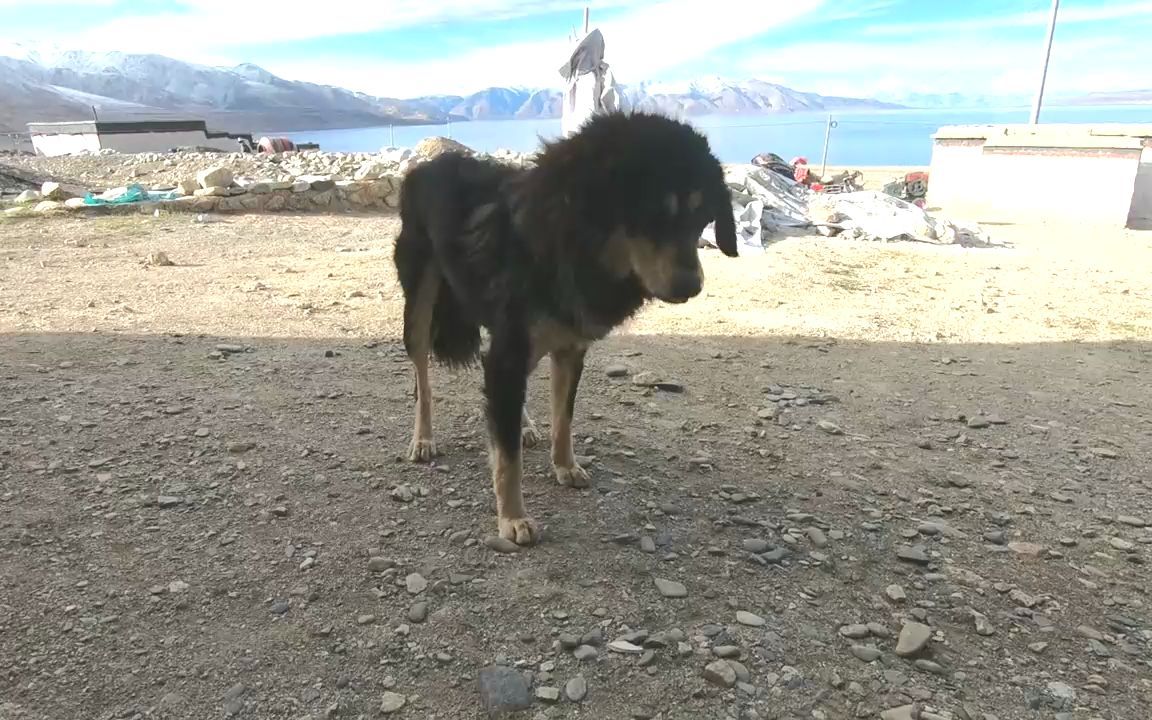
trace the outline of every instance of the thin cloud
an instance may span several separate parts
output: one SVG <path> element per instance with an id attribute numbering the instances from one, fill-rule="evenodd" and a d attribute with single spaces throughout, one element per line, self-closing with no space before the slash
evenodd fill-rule
<path id="1" fill-rule="evenodd" d="M 1046 9 L 1034 11 L 961 19 L 872 25 L 861 29 L 864 35 L 891 35 L 948 34 L 1018 28 L 1045 28 L 1051 13 Z M 1152 2 L 1144 1 L 1085 7 L 1061 7 L 1058 18 L 1060 26 L 1122 20 L 1152 19 Z"/>
<path id="2" fill-rule="evenodd" d="M 801 68 L 785 64 L 802 48 L 782 47 L 749 56 L 741 61 L 738 69 L 746 75 L 772 79 L 794 87 L 829 94 L 860 96 L 890 96 L 913 92 L 946 94 L 956 92 L 972 95 L 1000 95 L 1029 94 L 1034 92 L 1040 69 L 1037 44 L 1026 41 L 995 41 L 995 52 L 972 52 L 984 42 L 978 34 L 964 34 L 896 43 L 876 42 L 821 42 L 804 45 L 805 63 Z M 1139 43 L 1107 35 L 1059 41 L 1054 48 L 1047 84 L 1051 93 L 1073 93 L 1146 86 L 1147 80 L 1139 59 L 1147 52 Z M 787 76 L 781 74 L 781 68 L 789 68 Z"/>
<path id="3" fill-rule="evenodd" d="M 813 16 L 826 7 L 827 0 L 770 0 L 752 4 L 730 0 L 718 0 L 702 8 L 698 0 L 667 0 L 635 6 L 598 25 L 608 40 L 608 60 L 624 80 L 641 81 L 661 72 L 712 55 L 723 48 Z M 545 39 L 491 46 L 431 61 L 410 62 L 391 58 L 386 59 L 309 56 L 298 61 L 265 63 L 268 69 L 287 78 L 338 85 L 377 95 L 400 96 L 418 94 L 471 92 L 487 85 L 559 86 L 558 68 L 568 52 L 567 28 L 558 27 Z M 74 43 L 77 47 L 163 54 L 200 62 L 207 57 L 233 56 L 250 60 L 253 36 L 250 26 L 230 20 L 235 5 L 219 0 L 193 0 L 195 13 L 179 21 L 169 16 L 143 16 L 118 19 L 85 34 Z M 265 42 L 332 36 L 449 15 L 464 7 L 463 0 L 432 2 L 409 0 L 376 8 L 319 15 L 314 22 L 300 23 L 285 13 L 270 10 L 278 5 L 270 0 L 256 0 L 252 15 L 279 19 L 261 23 L 260 39 Z M 533 11 L 575 5 L 568 0 L 522 1 L 488 0 L 486 5 L 469 4 L 472 13 Z M 171 28 L 179 25 L 181 32 L 172 34 Z M 259 10 L 267 3 L 269 13 Z"/>

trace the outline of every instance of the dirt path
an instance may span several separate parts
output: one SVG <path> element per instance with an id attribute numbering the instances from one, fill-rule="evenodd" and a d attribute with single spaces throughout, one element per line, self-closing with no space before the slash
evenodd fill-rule
<path id="1" fill-rule="evenodd" d="M 1140 720 L 1152 701 L 1152 572 L 1152 411 L 1152 284 L 1149 234 L 999 227 L 1012 249 L 973 250 L 793 238 L 757 258 L 706 257 L 706 294 L 686 306 L 654 308 L 592 352 L 575 417 L 578 440 L 596 487 L 580 492 L 553 485 L 545 446 L 528 450 L 528 504 L 548 528 L 546 543 L 517 555 L 497 555 L 482 543 L 493 527 L 477 372 L 434 371 L 436 431 L 445 454 L 433 468 L 401 461 L 411 427 L 411 373 L 399 341 L 399 293 L 389 263 L 393 218 L 241 217 L 205 224 L 176 217 L 0 221 L 0 718 L 412 718 L 479 718 L 495 689 L 533 702 L 525 717 L 1001 720 L 1043 718 Z M 547 365 L 532 380 L 530 404 L 543 430 L 547 418 Z M 634 384 L 642 371 L 682 384 L 679 394 Z M 165 251 L 175 266 L 149 265 L 154 251 Z"/>

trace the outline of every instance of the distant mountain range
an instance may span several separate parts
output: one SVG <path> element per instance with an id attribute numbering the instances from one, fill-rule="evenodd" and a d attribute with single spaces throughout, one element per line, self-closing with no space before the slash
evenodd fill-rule
<path id="1" fill-rule="evenodd" d="M 555 118 L 561 116 L 561 90 L 492 87 L 467 96 L 443 95 L 404 99 L 378 97 L 331 86 L 283 79 L 253 64 L 244 64 L 228 68 L 203 66 L 156 55 L 70 51 L 40 51 L 16 46 L 0 48 L 0 131 L 23 131 L 27 122 L 89 119 L 94 109 L 104 119 L 142 119 L 177 115 L 201 117 L 213 128 L 236 131 L 289 131 L 455 121 Z M 912 95 L 884 100 L 823 96 L 757 80 L 737 81 L 715 78 L 686 83 L 641 83 L 621 88 L 629 106 L 684 116 L 913 107 L 971 107 L 973 99 L 960 95 Z M 1113 102 L 1137 102 L 1136 96 L 1152 97 L 1152 91 L 1112 94 Z"/>
<path id="2" fill-rule="evenodd" d="M 71 51 L 42 52 L 17 48 L 0 51 L 0 128 L 19 132 L 30 121 L 59 121 L 91 118 L 93 106 L 101 118 L 146 118 L 180 114 L 202 117 L 214 127 L 227 130 L 303 130 L 456 121 L 555 118 L 561 114 L 561 90 L 492 87 L 467 96 L 445 95 L 403 99 L 378 97 L 330 86 L 286 80 L 250 63 L 228 68 L 197 65 L 157 55 Z M 630 106 L 682 115 L 783 112 L 830 109 L 898 107 L 892 104 L 868 99 L 826 97 L 756 80 L 732 81 L 715 78 L 681 85 L 646 83 L 621 88 Z"/>

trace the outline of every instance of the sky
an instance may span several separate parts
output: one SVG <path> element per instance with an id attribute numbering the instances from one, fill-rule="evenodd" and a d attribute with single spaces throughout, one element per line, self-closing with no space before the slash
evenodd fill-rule
<path id="1" fill-rule="evenodd" d="M 569 0 L 339 0 L 330 4 L 283 0 L 0 0 L 0 43 L 50 44 L 67 49 L 155 53 L 214 66 L 251 62 L 287 79 L 312 81 L 390 97 L 467 93 L 491 86 L 560 87 L 559 67 L 567 58 L 570 34 L 582 21 L 584 2 Z M 823 94 L 892 98 L 921 93 L 1005 96 L 1033 93 L 1039 75 L 1050 0 L 665 0 L 590 0 L 592 24 L 605 34 L 608 60 L 619 82 L 682 81 L 698 77 L 755 78 Z M 1053 50 L 1047 91 L 1054 94 L 1151 88 L 1152 0 L 1063 0 Z"/>

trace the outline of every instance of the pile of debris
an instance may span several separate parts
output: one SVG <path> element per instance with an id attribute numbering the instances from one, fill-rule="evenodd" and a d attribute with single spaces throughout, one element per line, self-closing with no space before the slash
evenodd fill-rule
<path id="1" fill-rule="evenodd" d="M 750 165 L 726 166 L 726 180 L 731 189 L 741 254 L 754 254 L 763 252 L 768 241 L 794 235 L 809 235 L 814 232 L 824 235 L 883 242 L 910 241 L 970 247 L 988 247 L 994 244 L 979 227 L 961 225 L 929 214 L 916 204 L 883 192 L 856 190 L 840 192 L 819 192 L 773 168 Z M 715 246 L 714 230 L 710 225 L 701 239 L 701 246 Z"/>

